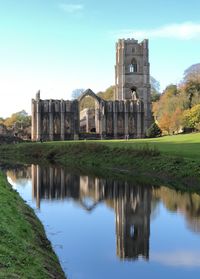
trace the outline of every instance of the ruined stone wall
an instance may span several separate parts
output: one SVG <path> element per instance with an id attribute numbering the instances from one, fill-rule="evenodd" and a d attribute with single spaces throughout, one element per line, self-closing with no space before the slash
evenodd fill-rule
<path id="1" fill-rule="evenodd" d="M 32 100 L 32 140 L 36 141 L 45 140 L 58 140 L 73 139 L 77 137 L 79 133 L 79 108 L 77 100 L 70 101 L 58 100 L 41 100 L 38 92 L 36 98 Z"/>
<path id="2" fill-rule="evenodd" d="M 85 126 L 85 132 L 94 132 L 102 138 L 137 138 L 144 137 L 144 106 L 142 101 L 138 99 L 136 100 L 126 100 L 106 101 L 98 97 L 90 89 L 85 91 L 83 96 L 85 97 L 89 95 L 96 98 L 96 102 L 95 109 L 90 110 L 88 109 L 83 112 L 79 113 L 79 106 L 80 100 L 67 101 L 61 100 L 41 100 L 38 93 L 35 99 L 32 100 L 32 140 L 36 141 L 45 140 L 55 140 L 78 139 L 80 132 L 83 132 L 81 127 Z"/>
<path id="3" fill-rule="evenodd" d="M 105 124 L 104 128 L 102 132 L 115 138 L 127 137 L 132 138 L 137 138 L 144 137 L 144 129 L 143 125 L 144 111 L 143 103 L 139 100 L 117 100 L 115 101 L 109 101 L 105 102 L 105 108 L 104 112 L 105 116 Z"/>

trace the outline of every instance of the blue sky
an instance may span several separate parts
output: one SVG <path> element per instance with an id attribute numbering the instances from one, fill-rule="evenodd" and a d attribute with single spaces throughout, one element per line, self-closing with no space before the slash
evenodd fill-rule
<path id="1" fill-rule="evenodd" d="M 92 0 L 0 0 L 0 92 L 1 96 L 0 109 L 0 116 L 7 117 L 12 113 L 24 109 L 30 113 L 31 99 L 35 97 L 36 90 L 41 89 L 41 98 L 58 98 L 69 99 L 73 88 L 90 88 L 95 92 L 105 89 L 114 83 L 115 45 L 118 38 L 134 38 L 140 41 L 145 38 L 149 39 L 150 70 L 152 76 L 160 82 L 162 90 L 170 83 L 179 83 L 183 75 L 184 70 L 193 64 L 200 62 L 200 0 L 185 1 L 181 0 L 160 0 L 144 1 L 125 0 L 121 1 L 107 0 L 96 1 Z"/>

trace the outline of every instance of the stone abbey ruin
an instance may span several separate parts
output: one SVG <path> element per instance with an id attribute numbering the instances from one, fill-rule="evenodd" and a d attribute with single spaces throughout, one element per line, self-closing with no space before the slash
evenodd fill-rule
<path id="1" fill-rule="evenodd" d="M 49 140 L 55 140 L 78 139 L 91 133 L 97 138 L 140 138 L 145 136 L 146 129 L 150 126 L 151 122 L 150 80 L 149 66 L 148 40 L 145 40 L 140 43 L 134 39 L 119 39 L 116 45 L 115 87 L 115 97 L 114 101 L 106 101 L 95 94 L 91 89 L 87 89 L 78 99 L 72 100 L 54 100 L 50 99 L 44 100 L 40 99 L 40 92 L 36 93 L 36 98 L 32 100 L 32 141 Z M 95 102 L 95 109 L 86 109 L 80 112 L 80 104 L 82 100 L 88 96 L 93 98 Z"/>

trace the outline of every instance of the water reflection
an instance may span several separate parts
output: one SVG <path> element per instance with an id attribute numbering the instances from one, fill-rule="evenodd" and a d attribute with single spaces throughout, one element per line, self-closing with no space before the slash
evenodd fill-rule
<path id="1" fill-rule="evenodd" d="M 161 200 L 162 202 L 166 207 L 166 208 L 172 212 L 179 212 L 184 215 L 185 218 L 187 223 L 188 228 L 192 231 L 199 234 L 200 232 L 200 197 L 198 194 L 194 193 L 183 192 L 177 191 L 164 187 L 160 187 L 158 188 L 153 190 L 153 199 L 156 200 Z"/>
<path id="2" fill-rule="evenodd" d="M 57 199 L 72 198 L 78 202 L 85 210 L 92 211 L 97 205 L 103 201 L 114 209 L 116 218 L 116 234 L 117 256 L 121 259 L 136 259 L 140 256 L 148 260 L 149 256 L 149 247 L 150 225 L 151 201 L 151 193 L 152 191 L 150 187 L 143 187 L 125 182 L 104 179 L 100 178 L 70 174 L 62 168 L 46 167 L 32 166 L 32 182 L 33 196 L 36 200 L 37 205 L 39 208 L 41 199 Z"/>
<path id="3" fill-rule="evenodd" d="M 115 212 L 116 250 L 117 257 L 123 260 L 134 260 L 141 256 L 145 261 L 149 259 L 150 220 L 150 219 L 159 217 L 160 203 L 169 211 L 173 213 L 177 212 L 183 215 L 189 230 L 198 234 L 200 233 L 200 195 L 193 193 L 183 193 L 164 187 L 147 187 L 124 181 L 114 180 L 70 173 L 68 170 L 56 167 L 42 167 L 33 165 L 31 168 L 18 170 L 9 172 L 8 175 L 14 181 L 18 180 L 23 181 L 23 178 L 27 178 L 32 177 L 32 197 L 36 202 L 38 208 L 40 208 L 40 204 L 42 200 L 60 200 L 71 199 L 87 212 L 93 212 L 101 203 L 105 204 Z M 180 260 L 183 266 L 190 266 L 196 252 L 183 249 L 179 251 L 152 251 L 151 256 L 151 260 L 169 265 L 175 264 L 180 266 Z M 196 266 L 200 263 L 196 261 Z"/>

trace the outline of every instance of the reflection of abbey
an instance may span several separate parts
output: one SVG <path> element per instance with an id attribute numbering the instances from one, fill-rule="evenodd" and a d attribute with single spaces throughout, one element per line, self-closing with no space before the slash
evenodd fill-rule
<path id="1" fill-rule="evenodd" d="M 116 138 L 121 137 L 137 138 L 144 137 L 145 133 L 151 122 L 151 114 L 149 72 L 148 39 L 140 43 L 133 39 L 121 39 L 116 45 L 115 87 L 115 101 L 106 101 L 99 97 L 90 89 L 86 90 L 78 99 L 69 101 L 61 100 L 44 100 L 40 99 L 40 92 L 37 93 L 36 98 L 32 100 L 32 140 L 55 140 L 78 139 L 82 133 L 96 132 L 96 137 L 102 138 L 105 137 L 112 137 Z M 91 96 L 95 102 L 95 109 L 86 109 L 80 113 L 80 104 L 84 98 Z"/>
<path id="2" fill-rule="evenodd" d="M 15 184 L 19 178 L 22 182 L 24 177 L 28 178 L 32 177 L 32 194 L 37 203 L 39 209 L 41 200 L 72 200 L 78 205 L 85 210 L 91 212 L 99 205 L 103 203 L 114 210 L 115 214 L 116 238 L 117 254 L 120 259 L 136 259 L 141 256 L 145 259 L 149 258 L 150 217 L 150 214 L 152 219 L 156 218 L 160 202 L 171 212 L 179 212 L 185 219 L 187 227 L 194 233 L 200 234 L 200 196 L 195 193 L 184 193 L 167 188 L 163 186 L 157 187 L 146 186 L 130 182 L 85 176 L 81 176 L 77 174 L 71 174 L 66 169 L 53 167 L 46 167 L 32 166 L 32 175 L 31 168 L 23 169 L 19 169 L 7 172 L 8 176 Z"/>
<path id="3" fill-rule="evenodd" d="M 104 179 L 85 176 L 73 175 L 62 168 L 32 166 L 32 193 L 37 202 L 37 207 L 40 207 L 40 201 L 43 199 L 60 199 L 71 198 L 87 211 L 91 211 L 95 209 L 95 207 L 103 201 L 115 210 L 116 219 L 116 236 L 117 254 L 120 259 L 136 259 L 141 256 L 148 260 L 149 256 L 150 219 L 151 207 L 151 187 L 141 187 L 140 185 L 128 184 L 125 182 L 115 181 L 111 181 Z"/>

